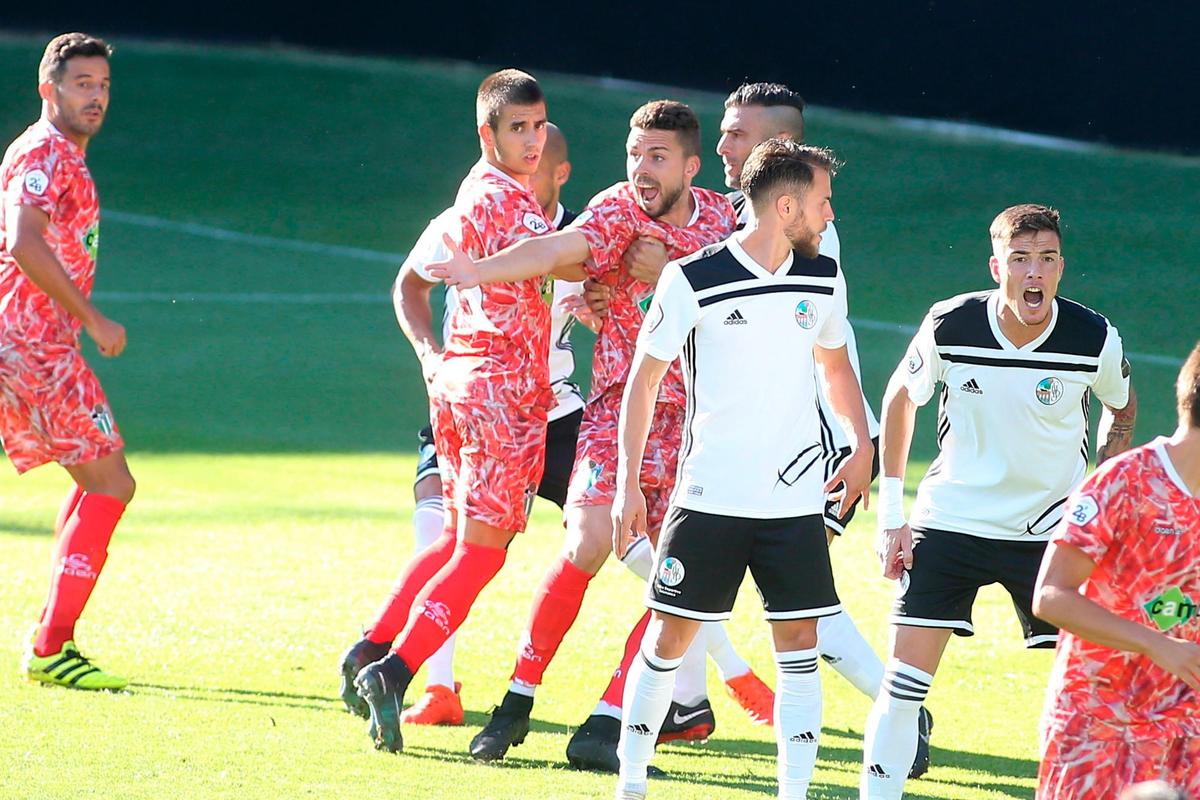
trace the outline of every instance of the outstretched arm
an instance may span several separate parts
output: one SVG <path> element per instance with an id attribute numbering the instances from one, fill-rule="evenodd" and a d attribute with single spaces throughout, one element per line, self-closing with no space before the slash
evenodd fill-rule
<path id="1" fill-rule="evenodd" d="M 575 230 L 567 229 L 543 235 L 524 239 L 495 254 L 475 262 L 446 234 L 442 238 L 451 255 L 449 260 L 430 263 L 427 268 L 430 275 L 444 281 L 447 285 L 467 289 L 483 284 L 515 282 L 550 274 L 562 279 L 578 281 L 588 277 L 581 263 L 590 256 L 590 248 L 583 234 Z"/>

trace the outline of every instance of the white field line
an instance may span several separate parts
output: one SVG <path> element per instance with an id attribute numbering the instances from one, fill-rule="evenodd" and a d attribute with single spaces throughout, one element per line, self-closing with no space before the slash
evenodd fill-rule
<path id="1" fill-rule="evenodd" d="M 147 215 L 116 211 L 104 211 L 104 219 L 126 224 L 222 241 L 242 243 L 268 249 L 321 254 L 398 265 L 404 260 L 405 254 L 244 233 L 211 226 L 169 220 Z M 391 297 L 387 294 L 363 293 L 206 292 L 182 290 L 175 292 L 148 291 L 144 292 L 98 291 L 93 294 L 97 300 L 113 303 L 200 303 L 224 305 L 370 305 L 391 303 Z M 859 329 L 914 335 L 917 327 L 911 325 L 856 317 L 851 321 Z M 1131 361 L 1178 368 L 1184 362 L 1182 358 L 1157 354 L 1128 352 Z"/>

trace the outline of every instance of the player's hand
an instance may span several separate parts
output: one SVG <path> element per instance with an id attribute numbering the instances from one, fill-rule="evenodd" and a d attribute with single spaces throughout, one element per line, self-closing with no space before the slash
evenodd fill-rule
<path id="1" fill-rule="evenodd" d="M 456 242 L 447 234 L 443 234 L 443 242 L 450 252 L 451 256 L 448 260 L 431 262 L 427 266 L 428 273 L 433 277 L 444 282 L 448 286 L 456 287 L 460 289 L 469 289 L 479 286 L 481 282 L 478 268 L 472 259 L 462 251 Z"/>
<path id="2" fill-rule="evenodd" d="M 594 333 L 598 333 L 604 322 L 594 313 L 583 294 L 573 294 L 563 297 L 559 302 L 561 308 L 572 315 L 582 324 Z"/>
<path id="3" fill-rule="evenodd" d="M 630 244 L 624 255 L 624 263 L 627 270 L 633 278 L 651 284 L 656 284 L 663 268 L 669 260 L 665 244 L 659 240 L 648 236 L 640 236 Z"/>
<path id="4" fill-rule="evenodd" d="M 126 330 L 122 325 L 105 317 L 101 314 L 97 314 L 95 320 L 85 326 L 86 331 L 96 344 L 101 355 L 110 358 L 119 356 L 126 347 Z"/>
<path id="5" fill-rule="evenodd" d="M 861 499 L 863 509 L 869 508 L 869 492 L 874 452 L 873 445 L 869 444 L 856 448 L 824 486 L 824 492 L 828 500 L 838 501 L 837 516 L 841 517 L 857 500 Z"/>
<path id="6" fill-rule="evenodd" d="M 886 579 L 893 580 L 898 579 L 904 571 L 912 568 L 913 562 L 913 552 L 912 533 L 908 523 L 897 529 L 881 530 L 878 535 L 876 548 L 883 567 L 883 575 Z"/>
<path id="7" fill-rule="evenodd" d="M 611 287 L 590 279 L 583 282 L 584 298 L 592 312 L 598 319 L 603 320 L 608 314 L 612 291 Z"/>
<path id="8" fill-rule="evenodd" d="M 618 489 L 612 506 L 613 534 L 613 550 L 618 559 L 623 558 L 634 540 L 647 535 L 647 506 L 645 498 L 640 488 Z"/>
<path id="9" fill-rule="evenodd" d="M 1156 664 L 1179 678 L 1195 691 L 1200 691 L 1200 645 L 1183 639 L 1162 635 L 1154 648 L 1147 652 L 1148 657 Z"/>

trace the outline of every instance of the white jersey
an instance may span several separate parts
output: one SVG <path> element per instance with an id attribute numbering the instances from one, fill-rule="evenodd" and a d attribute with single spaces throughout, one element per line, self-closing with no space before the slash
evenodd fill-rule
<path id="1" fill-rule="evenodd" d="M 638 339 L 638 351 L 667 362 L 681 356 L 688 397 L 676 484 L 671 500 L 673 506 L 710 513 L 747 518 L 783 518 L 823 513 L 824 462 L 813 353 L 814 345 L 833 350 L 845 344 L 846 291 L 839 268 L 832 258 L 800 259 L 791 256 L 774 274 L 759 266 L 733 238 L 666 265 Z"/>
<path id="2" fill-rule="evenodd" d="M 827 385 L 823 379 L 818 381 L 818 387 L 822 426 L 822 441 L 828 455 L 835 456 L 843 449 L 850 447 L 850 440 L 833 411 L 828 396 Z M 840 251 L 840 238 L 834 224 L 830 221 L 822 235 L 819 254 L 833 259 L 841 270 Z M 727 194 L 738 215 L 738 230 L 744 228 L 753 218 L 753 208 L 742 191 L 738 190 Z M 851 323 L 847 322 L 846 343 L 849 359 L 861 388 L 862 380 L 856 339 Z M 873 439 L 879 436 L 879 422 L 863 390 L 863 402 L 869 434 Z"/>
<path id="3" fill-rule="evenodd" d="M 582 292 L 582 282 L 555 280 L 554 285 L 554 298 L 551 310 L 552 324 L 550 347 L 548 358 L 551 387 L 555 394 L 556 405 L 548 414 L 548 422 L 560 419 L 582 408 L 585 403 L 581 391 L 571 380 L 575 365 L 573 350 L 569 335 L 576 319 L 563 305 L 564 298 Z M 441 283 L 429 275 L 426 267 L 429 263 L 449 258 L 450 254 L 442 239 L 442 234 L 452 230 L 460 218 L 452 206 L 431 220 L 414 245 L 404 263 L 424 279 L 432 283 Z M 458 294 L 454 288 L 447 288 L 443 321 L 443 342 L 448 332 L 451 314 L 458 301 Z M 561 227 L 566 211 L 560 203 L 553 221 L 555 228 Z"/>
<path id="4" fill-rule="evenodd" d="M 1011 344 L 998 327 L 999 294 L 995 290 L 958 296 L 934 305 L 907 350 L 905 383 L 910 399 L 919 406 L 928 402 L 941 382 L 937 436 L 940 453 L 920 483 L 910 521 L 914 527 L 951 531 L 987 538 L 1045 542 L 1060 521 L 1067 498 L 1085 475 L 1088 462 L 1088 418 L 1091 393 L 1109 408 L 1122 409 L 1128 401 L 1129 382 L 1119 334 L 1102 315 L 1063 297 L 1053 300 L 1050 325 L 1040 337 L 1020 349 Z"/>

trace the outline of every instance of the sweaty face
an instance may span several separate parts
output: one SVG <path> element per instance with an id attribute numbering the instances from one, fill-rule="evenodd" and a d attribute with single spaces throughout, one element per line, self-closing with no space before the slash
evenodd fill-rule
<path id="1" fill-rule="evenodd" d="M 1026 326 L 1041 326 L 1048 322 L 1065 263 L 1061 254 L 1059 237 L 1049 230 L 1017 234 L 1008 242 L 993 242 L 993 256 L 990 262 L 993 276 L 1000 286 L 1001 301 L 1013 318 Z"/>
<path id="2" fill-rule="evenodd" d="M 726 185 L 732 189 L 739 189 L 741 185 L 741 174 L 743 166 L 752 149 L 757 145 L 779 133 L 773 129 L 768 109 L 760 106 L 740 106 L 726 109 L 720 125 L 721 136 L 718 142 L 717 151 L 722 160 Z"/>
<path id="3" fill-rule="evenodd" d="M 79 136 L 90 137 L 98 132 L 103 122 L 109 102 L 110 72 L 107 59 L 98 56 L 86 57 L 78 56 L 66 62 L 60 80 L 52 86 L 53 97 L 51 113 L 56 112 L 56 124 Z"/>
<path id="4" fill-rule="evenodd" d="M 627 179 L 634 188 L 636 200 L 640 208 L 650 217 L 657 218 L 669 213 L 681 200 L 684 192 L 689 186 L 690 180 L 686 174 L 687 160 L 677 134 L 673 131 L 649 130 L 632 128 L 627 141 Z"/>
<path id="5" fill-rule="evenodd" d="M 827 171 L 819 169 L 815 171 L 813 183 L 799 200 L 799 211 L 794 220 L 784 226 L 784 232 L 795 250 L 806 258 L 815 258 L 819 253 L 821 237 L 829 222 L 835 218 L 831 205 L 831 178 Z"/>
<path id="6" fill-rule="evenodd" d="M 496 161 L 512 175 L 532 176 L 537 172 L 546 139 L 547 112 L 544 102 L 526 106 L 508 105 L 503 107 L 493 134 L 493 151 Z"/>

